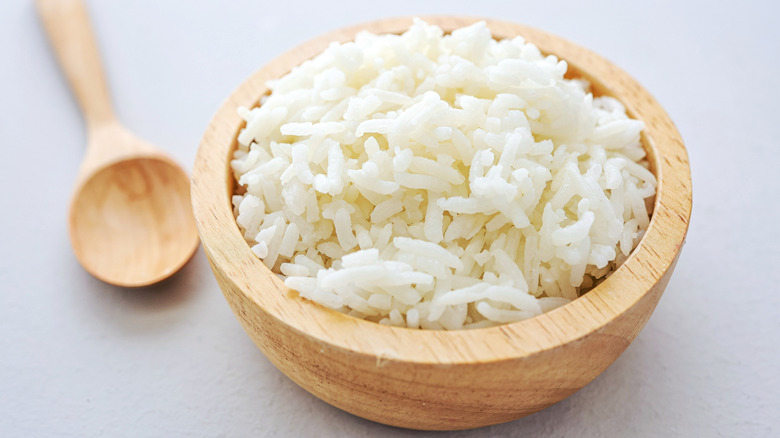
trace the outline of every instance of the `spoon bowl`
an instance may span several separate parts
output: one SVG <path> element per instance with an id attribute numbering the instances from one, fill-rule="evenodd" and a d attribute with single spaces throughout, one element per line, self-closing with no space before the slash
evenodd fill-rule
<path id="1" fill-rule="evenodd" d="M 148 285 L 168 277 L 186 262 L 197 244 L 195 225 L 191 218 L 189 202 L 189 177 L 180 167 L 165 157 L 149 155 L 125 159 L 106 166 L 93 173 L 78 189 L 71 204 L 69 229 L 74 252 L 84 268 L 94 276 L 108 283 L 132 287 Z"/>
<path id="2" fill-rule="evenodd" d="M 85 8 L 81 0 L 37 0 L 38 11 L 65 74 L 84 113 L 87 124 L 88 142 L 87 152 L 78 173 L 70 209 L 69 230 L 74 253 L 84 268 L 94 276 L 108 283 L 129 287 L 145 286 L 165 279 L 180 269 L 191 257 L 198 244 L 198 236 L 190 205 L 190 182 L 187 173 L 168 156 L 153 146 L 133 135 L 121 126 L 114 114 Z"/>

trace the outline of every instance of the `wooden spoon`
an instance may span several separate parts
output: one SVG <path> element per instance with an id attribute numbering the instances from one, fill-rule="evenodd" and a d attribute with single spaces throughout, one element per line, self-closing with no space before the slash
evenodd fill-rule
<path id="1" fill-rule="evenodd" d="M 190 181 L 187 173 L 168 156 L 150 144 L 134 136 L 119 123 L 113 111 L 85 7 L 81 0 L 37 0 L 37 8 L 60 63 L 85 116 L 88 134 L 87 151 L 78 173 L 70 207 L 69 231 L 74 253 L 84 268 L 97 278 L 114 285 L 134 287 L 152 284 L 171 276 L 189 260 L 198 244 L 198 237 L 190 206 Z"/>

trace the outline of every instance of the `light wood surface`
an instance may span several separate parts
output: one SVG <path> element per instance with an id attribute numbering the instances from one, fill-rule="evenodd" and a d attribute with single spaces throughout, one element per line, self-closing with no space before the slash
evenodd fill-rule
<path id="1" fill-rule="evenodd" d="M 188 174 L 168 156 L 123 128 L 115 117 L 86 10 L 81 0 L 36 0 L 38 11 L 52 46 L 85 117 L 88 134 L 87 150 L 77 176 L 69 217 L 69 230 L 74 253 L 84 268 L 97 278 L 116 285 L 133 287 L 151 284 L 169 277 L 188 261 L 199 243 L 190 205 L 190 187 Z"/>
<path id="2" fill-rule="evenodd" d="M 401 33 L 411 25 L 410 17 L 373 22 L 331 32 L 286 52 L 252 75 L 221 106 L 204 134 L 193 173 L 193 206 L 201 238 L 211 266 L 225 296 L 245 330 L 264 353 L 284 373 L 314 395 L 346 411 L 374 421 L 407 428 L 448 430 L 470 428 L 510 421 L 549 406 L 579 390 L 609 366 L 634 339 L 652 313 L 669 280 L 685 239 L 692 206 L 690 172 L 685 148 L 675 126 L 654 98 L 622 70 L 586 49 L 539 30 L 507 22 L 486 20 L 496 39 L 521 35 L 547 53 L 555 54 L 568 61 L 573 75 L 590 79 L 597 94 L 609 94 L 623 101 L 630 115 L 647 123 L 642 139 L 659 182 L 652 221 L 643 239 L 626 262 L 600 285 L 572 303 L 532 319 L 491 328 L 463 331 L 424 331 L 384 326 L 344 315 L 301 298 L 290 290 L 251 253 L 236 224 L 229 204 L 234 182 L 228 165 L 243 123 L 236 111 L 238 106 L 255 107 L 259 97 L 267 93 L 266 81 L 279 76 L 325 49 L 330 41 L 347 41 L 364 28 L 379 33 Z M 475 17 L 425 17 L 448 31 L 473 23 Z"/>

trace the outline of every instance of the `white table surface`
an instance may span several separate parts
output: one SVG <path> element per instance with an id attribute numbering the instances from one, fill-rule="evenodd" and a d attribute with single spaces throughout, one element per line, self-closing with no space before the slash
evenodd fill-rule
<path id="1" fill-rule="evenodd" d="M 135 133 L 166 149 L 190 168 L 202 133 L 223 98 L 254 70 L 288 48 L 333 28 L 381 17 L 442 12 L 504 18 L 548 30 L 597 51 L 629 72 L 657 97 L 679 127 L 689 150 L 693 176 L 694 210 L 688 240 L 672 280 L 655 313 L 637 339 L 607 371 L 578 393 L 543 412 L 506 424 L 452 435 L 457 436 L 734 436 L 757 437 L 780 436 L 780 250 L 780 200 L 778 126 L 780 122 L 780 29 L 777 2 L 740 2 L 736 7 L 710 2 L 533 2 L 393 0 L 381 6 L 376 2 L 217 1 L 91 0 L 89 4 L 118 114 Z M 148 289 L 126 290 L 100 283 L 82 270 L 71 253 L 65 219 L 70 187 L 86 141 L 82 120 L 46 42 L 31 0 L 0 1 L 0 116 L 0 187 L 2 243 L 0 274 L 0 437 L 293 436 L 421 436 L 426 434 L 387 427 L 349 415 L 309 395 L 276 370 L 245 335 L 222 296 L 201 250 L 175 278 Z"/>

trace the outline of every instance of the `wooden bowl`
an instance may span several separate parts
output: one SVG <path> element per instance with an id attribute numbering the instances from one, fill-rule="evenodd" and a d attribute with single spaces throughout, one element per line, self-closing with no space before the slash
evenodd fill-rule
<path id="1" fill-rule="evenodd" d="M 528 320 L 489 328 L 460 331 L 425 331 L 385 326 L 347 316 L 299 297 L 253 255 L 235 223 L 230 201 L 234 180 L 228 165 L 244 123 L 237 113 L 238 106 L 253 107 L 268 90 L 265 81 L 284 75 L 293 67 L 323 51 L 331 41 L 350 41 L 358 31 L 366 29 L 376 33 L 401 33 L 410 27 L 411 17 L 372 22 L 327 33 L 280 56 L 248 78 L 222 105 L 209 125 L 201 143 L 194 168 L 192 196 L 194 212 L 203 245 L 224 295 L 247 333 L 275 366 L 306 390 L 336 407 L 373 421 L 406 428 L 444 430 L 472 428 L 513 420 L 548 407 L 577 391 L 606 369 L 627 347 L 648 320 L 668 282 L 685 239 L 692 205 L 690 173 L 686 150 L 672 121 L 651 95 L 623 71 L 594 53 L 548 33 L 512 23 L 485 19 L 497 40 L 520 35 L 544 51 L 568 61 L 573 75 L 590 79 L 595 93 L 614 96 L 626 105 L 629 115 L 646 123 L 643 139 L 651 166 L 659 181 L 652 219 L 646 234 L 626 262 L 596 288 L 567 305 Z M 448 32 L 476 21 L 473 17 L 425 17 Z"/>

